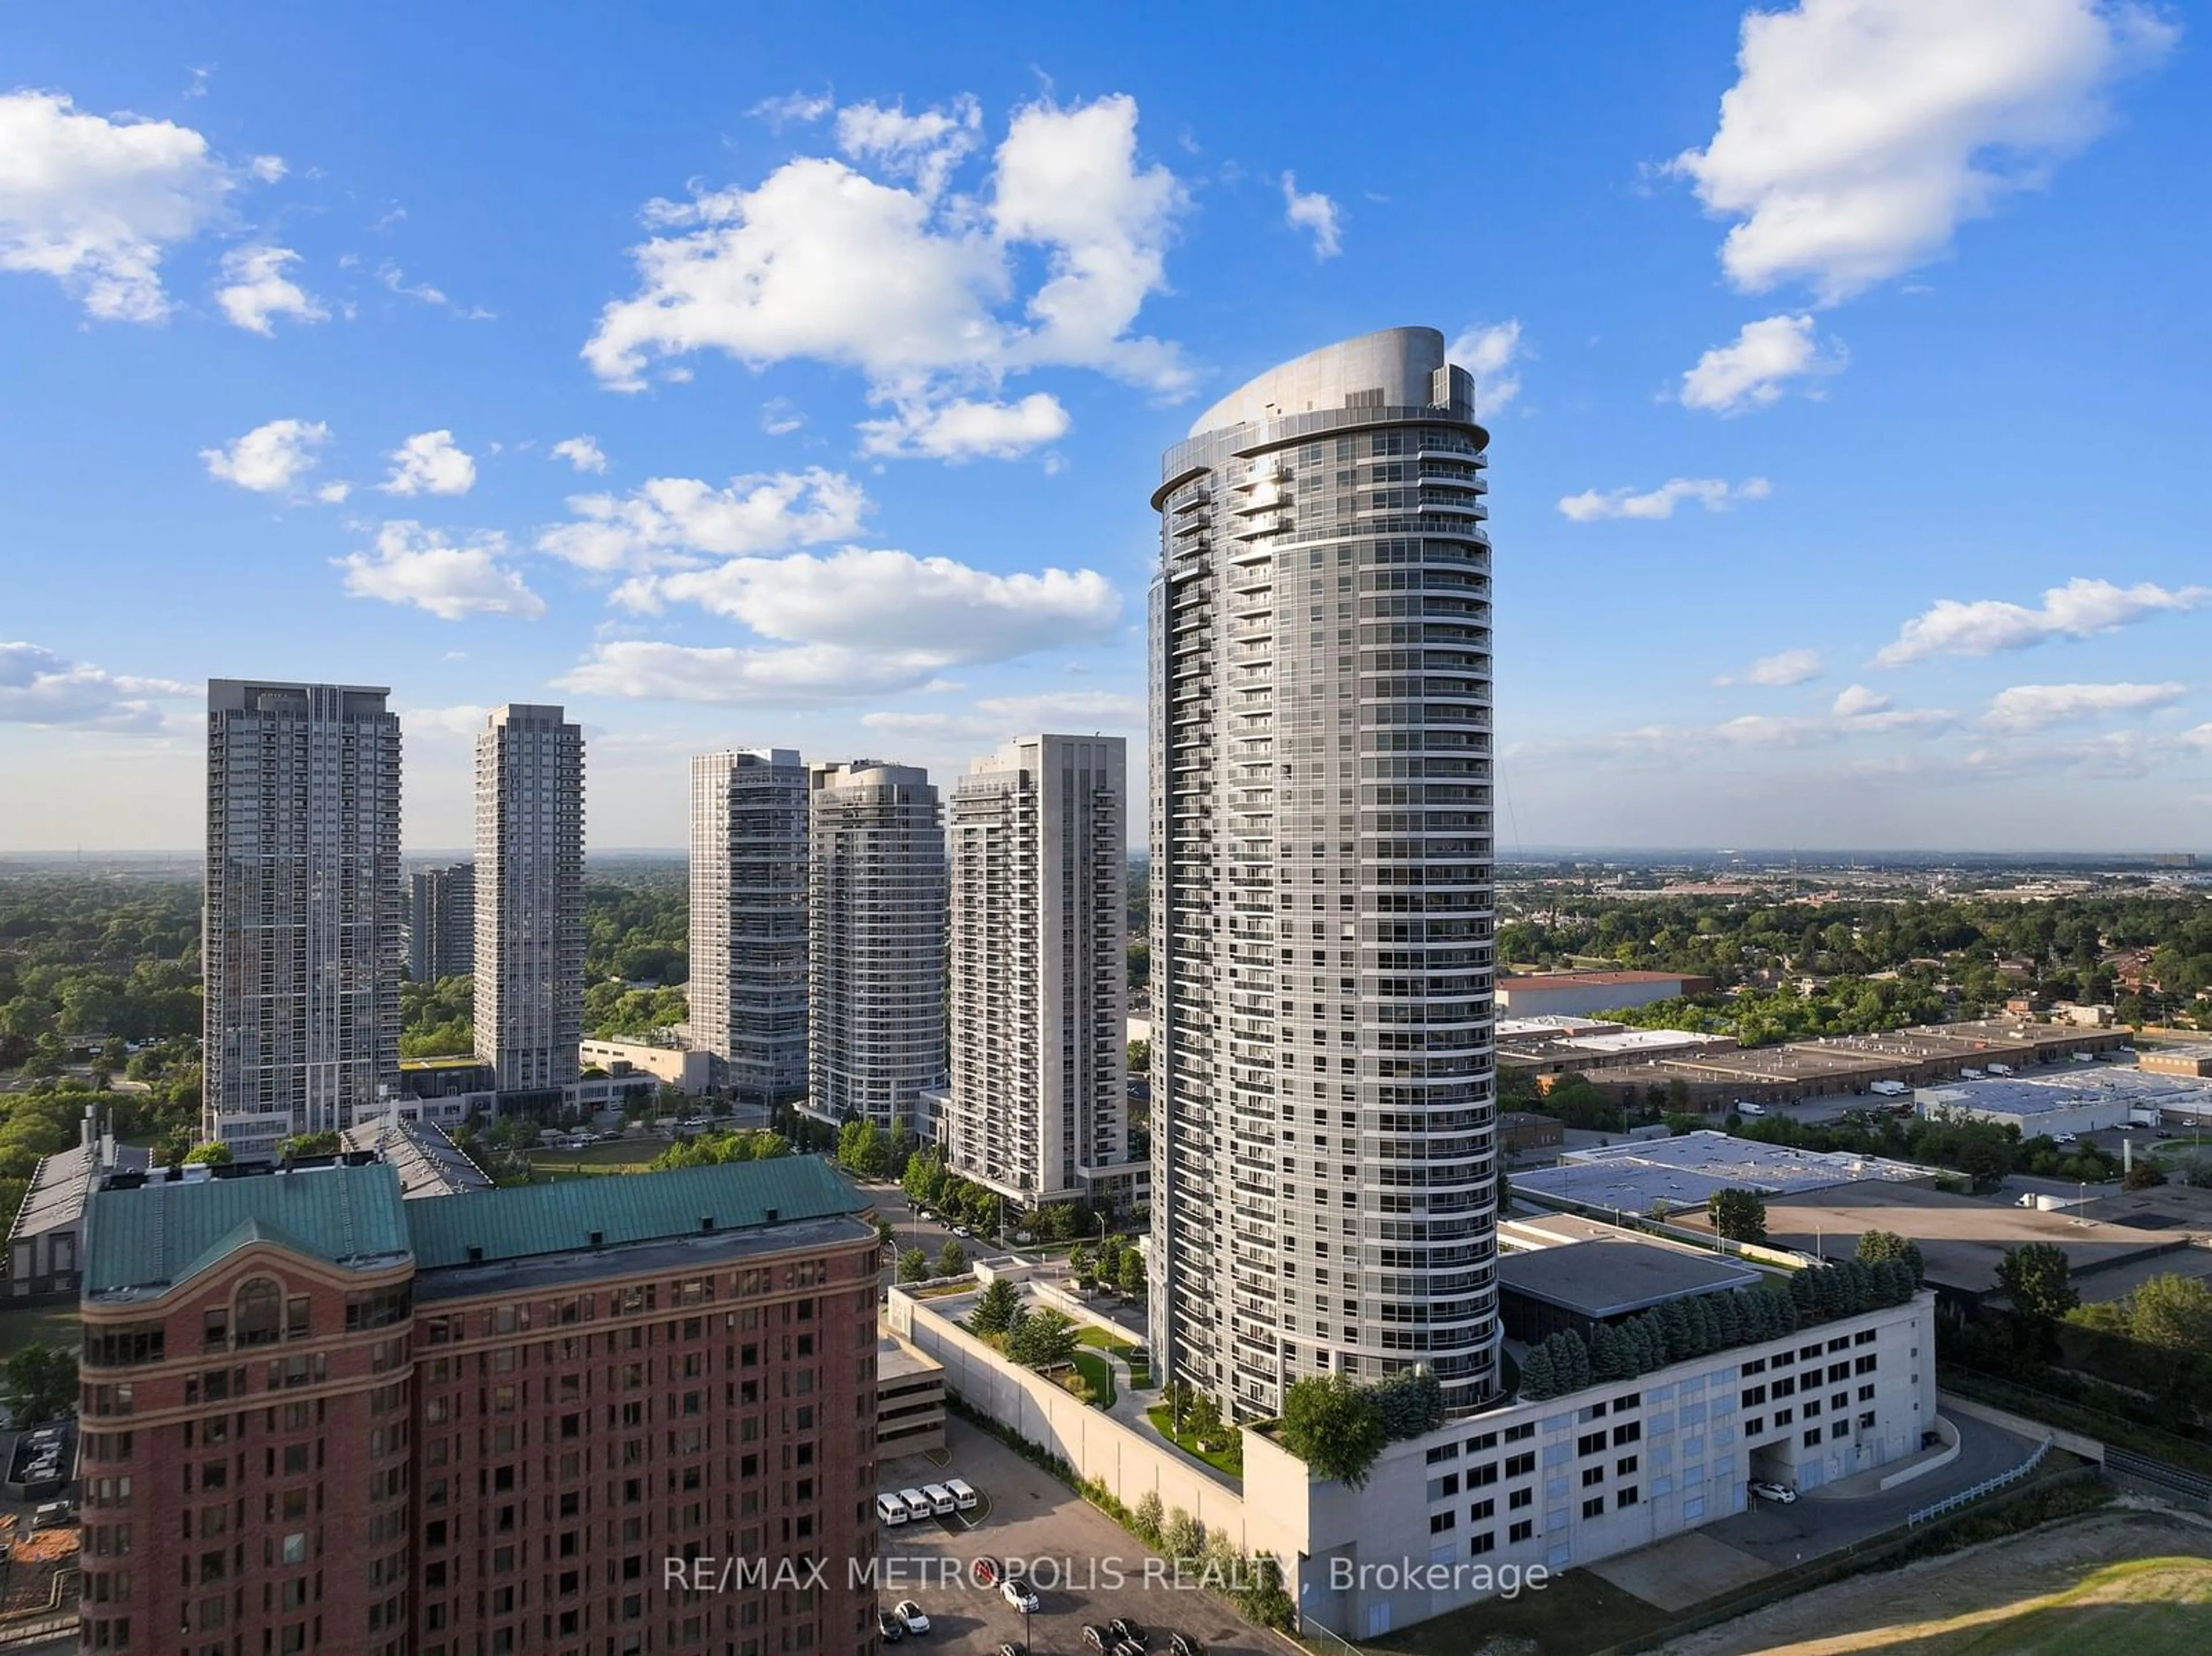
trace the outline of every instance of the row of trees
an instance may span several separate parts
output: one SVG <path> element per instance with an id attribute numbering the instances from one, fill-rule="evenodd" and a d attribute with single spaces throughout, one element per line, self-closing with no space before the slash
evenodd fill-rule
<path id="1" fill-rule="evenodd" d="M 1023 1304 L 1021 1295 L 1012 1283 L 1001 1277 L 992 1282 L 980 1296 L 966 1321 L 969 1330 L 1018 1365 L 1037 1370 L 1050 1369 L 1072 1362 L 1079 1343 L 1079 1331 L 1073 1319 L 1055 1309 L 1030 1309 Z"/>
<path id="2" fill-rule="evenodd" d="M 1594 1324 L 1587 1337 L 1573 1329 L 1558 1331 L 1532 1349 L 1522 1367 L 1518 1395 L 1526 1401 L 1566 1395 L 1594 1384 L 1621 1380 L 1709 1353 L 1786 1336 L 1796 1329 L 1909 1301 L 1920 1284 L 1917 1249 L 1889 1233 L 1869 1232 L 1861 1239 L 1858 1259 L 1794 1271 L 1785 1289 L 1770 1285 L 1671 1301 L 1621 1321 Z"/>
<path id="3" fill-rule="evenodd" d="M 1778 899 L 1601 895 L 1547 885 L 1534 893 L 1505 892 L 1508 912 L 1519 911 L 1498 932 L 1500 958 L 1548 965 L 1589 961 L 1713 976 L 1725 989 L 1774 972 L 1830 975 L 1841 980 L 1808 999 L 1824 1004 L 1819 1011 L 1777 1003 L 1743 1009 L 1756 1021 L 1822 1034 L 1856 1022 L 1879 1028 L 1907 1001 L 1951 987 L 1960 1011 L 1990 1010 L 2023 989 L 2056 998 L 2108 1002 L 2122 992 L 2106 961 L 2111 950 L 2151 950 L 2149 974 L 2168 1008 L 2212 991 L 2212 905 L 2198 895 L 2166 896 L 2140 889 L 2026 904 L 1998 896 L 1897 901 L 1845 899 L 1824 904 L 1816 916 Z M 1706 1007 L 1656 1012 L 1671 1024 Z M 2004 971 L 2004 961 L 2026 961 L 2026 971 Z M 1899 980 L 1869 980 L 1869 974 L 1894 971 Z M 1885 981 L 1911 986 L 1884 993 Z"/>
<path id="4" fill-rule="evenodd" d="M 680 1137 L 649 1163 L 649 1170 L 657 1171 L 716 1165 L 722 1163 L 771 1160 L 793 1154 L 792 1143 L 784 1136 L 769 1128 L 745 1130 L 710 1131 L 694 1136 Z"/>
<path id="5" fill-rule="evenodd" d="M 1279 1561 L 1270 1554 L 1248 1555 L 1232 1545 L 1224 1531 L 1212 1531 L 1182 1508 L 1165 1509 L 1158 1491 L 1147 1490 L 1127 1513 L 1127 1526 L 1144 1541 L 1181 1566 L 1182 1577 L 1230 1599 L 1247 1618 L 1261 1626 L 1285 1629 L 1291 1625 L 1295 1608 L 1288 1594 Z"/>
<path id="6" fill-rule="evenodd" d="M 1067 1265 L 1078 1285 L 1086 1292 L 1099 1288 L 1109 1289 L 1129 1299 L 1143 1296 L 1146 1287 L 1146 1272 L 1141 1253 L 1119 1235 L 1110 1234 L 1095 1249 L 1087 1242 L 1078 1243 L 1069 1253 Z"/>
<path id="7" fill-rule="evenodd" d="M 934 1146 L 901 1146 L 896 1140 L 886 1140 L 893 1155 L 903 1154 L 903 1164 L 894 1174 L 887 1166 L 884 1176 L 897 1178 L 905 1194 L 917 1209 L 939 1214 L 979 1231 L 995 1228 L 1003 1216 L 1008 1231 L 1047 1244 L 1073 1240 L 1097 1233 L 1097 1211 L 1085 1203 L 1050 1203 L 1031 1210 L 1008 1210 L 1000 1194 L 953 1174 Z M 856 1143 L 866 1143 L 853 1123 L 841 1131 L 840 1149 L 845 1131 L 854 1131 Z M 1131 1222 L 1141 1222 L 1141 1213 L 1132 1213 Z"/>
<path id="8" fill-rule="evenodd" d="M 897 1280 L 902 1283 L 914 1283 L 939 1278 L 963 1277 L 970 1267 L 967 1252 L 956 1239 L 946 1239 L 933 1263 L 924 1249 L 916 1245 L 900 1253 L 897 1261 Z M 879 1224 L 879 1234 L 888 1236 L 890 1227 Z"/>
<path id="9" fill-rule="evenodd" d="M 1442 1425 L 1446 1416 L 1443 1390 L 1433 1371 L 1419 1366 L 1379 1382 L 1364 1384 L 1342 1374 L 1306 1376 L 1294 1382 L 1287 1392 L 1278 1434 L 1284 1447 L 1304 1461 L 1316 1475 L 1356 1489 L 1364 1486 L 1376 1459 L 1389 1442 L 1417 1437 Z"/>

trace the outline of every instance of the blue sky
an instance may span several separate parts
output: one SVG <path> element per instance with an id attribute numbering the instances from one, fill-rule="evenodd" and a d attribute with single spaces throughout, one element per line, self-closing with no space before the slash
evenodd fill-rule
<path id="1" fill-rule="evenodd" d="M 197 845 L 202 679 L 277 675 L 390 684 L 407 724 L 410 847 L 465 840 L 468 734 L 499 701 L 563 700 L 587 725 L 595 846 L 680 845 L 686 754 L 728 743 L 899 758 L 951 774 L 1019 728 L 1142 731 L 1141 623 L 1159 453 L 1210 399 L 1279 360 L 1377 326 L 1437 325 L 1477 369 L 1492 434 L 1503 852 L 1539 844 L 2161 849 L 2212 846 L 2212 560 L 2203 528 L 2212 375 L 2203 309 L 2212 213 L 2203 18 L 2179 9 L 2062 0 L 1817 0 L 1768 15 L 1688 1 L 1667 7 L 1447 8 L 1364 25 L 1334 6 L 822 10 L 720 7 L 11 8 L 0 17 L 0 850 Z"/>

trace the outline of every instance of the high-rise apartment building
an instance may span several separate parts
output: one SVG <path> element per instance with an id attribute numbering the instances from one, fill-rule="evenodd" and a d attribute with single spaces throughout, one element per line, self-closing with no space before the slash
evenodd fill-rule
<path id="1" fill-rule="evenodd" d="M 691 760 L 690 823 L 689 1019 L 693 1046 L 713 1055 L 717 1078 L 741 1098 L 772 1105 L 800 1098 L 807 1089 L 809 786 L 806 767 L 796 749 L 728 750 L 697 755 Z"/>
<path id="2" fill-rule="evenodd" d="M 586 943 L 582 897 L 584 755 L 581 731 L 557 706 L 512 704 L 491 713 L 476 746 L 474 1022 L 477 1056 L 491 1063 L 503 1094 L 555 1089 L 578 1079 Z"/>
<path id="3" fill-rule="evenodd" d="M 415 983 L 428 983 L 449 977 L 471 975 L 474 970 L 475 896 L 473 864 L 466 862 L 414 871 L 410 877 L 408 976 Z"/>
<path id="4" fill-rule="evenodd" d="M 945 983 L 946 866 L 939 793 L 921 768 L 857 760 L 810 766 L 809 968 L 809 1113 L 826 1120 L 861 1119 L 921 1131 L 921 1095 L 944 1086 L 946 1068 Z"/>
<path id="5" fill-rule="evenodd" d="M 1161 561 L 1150 605 L 1154 1347 L 1178 1375 L 1243 1417 L 1273 1415 L 1295 1378 L 1328 1371 L 1370 1380 L 1417 1363 L 1433 1368 L 1454 1410 L 1474 1408 L 1496 1390 L 1490 546 L 1483 528 L 1486 434 L 1476 422 L 1471 382 L 1433 330 L 1397 328 L 1318 350 L 1256 379 L 1207 411 L 1163 460 Z"/>
<path id="6" fill-rule="evenodd" d="M 373 1656 L 643 1656 L 647 1651 L 874 1653 L 874 1593 L 846 1565 L 875 1557 L 877 1240 L 863 1198 L 818 1159 L 785 1160 L 403 1200 L 399 1172 L 383 1161 L 202 1180 L 113 1176 L 89 1198 L 82 1306 L 82 1651 L 178 1650 L 196 1656 L 346 1651 Z M 716 1562 L 698 1578 L 672 1578 L 668 1565 L 700 1556 Z M 743 1559 L 749 1572 L 720 1576 L 719 1561 Z"/>
<path id="7" fill-rule="evenodd" d="M 242 1157 L 269 1154 L 291 1133 L 342 1130 L 379 1109 L 380 1091 L 397 1080 L 404 895 L 400 858 L 400 725 L 381 688 L 211 679 L 208 693 L 208 805 L 203 922 L 204 1131 Z"/>
<path id="8" fill-rule="evenodd" d="M 950 874 L 950 1080 L 939 1131 L 953 1170 L 1031 1207 L 1055 1199 L 1097 1196 L 1118 1204 L 1129 1194 L 1126 1124 L 1127 744 L 1121 737 L 1042 735 L 1015 739 L 974 764 L 955 786 L 946 815 Z"/>

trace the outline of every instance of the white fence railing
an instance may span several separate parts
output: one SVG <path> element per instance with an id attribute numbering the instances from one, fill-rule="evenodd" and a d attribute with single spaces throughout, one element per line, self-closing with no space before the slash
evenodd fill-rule
<path id="1" fill-rule="evenodd" d="M 2039 1465 L 2053 1445 L 2047 1436 L 2021 1464 L 1931 1505 L 1912 1511 L 1906 1519 L 1907 1526 L 1913 1526 L 1946 1514 L 2029 1476 Z"/>

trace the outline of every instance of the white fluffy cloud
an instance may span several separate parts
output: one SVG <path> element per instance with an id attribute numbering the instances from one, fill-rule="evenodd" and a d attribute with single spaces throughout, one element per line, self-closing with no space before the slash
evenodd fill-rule
<path id="1" fill-rule="evenodd" d="M 710 569 L 674 573 L 651 579 L 655 600 L 687 603 L 743 623 L 762 636 L 797 644 L 838 646 L 931 658 L 935 665 L 1006 659 L 1046 646 L 1096 640 L 1109 631 L 1121 613 L 1121 598 L 1103 576 L 1088 570 L 996 574 L 943 557 L 920 558 L 902 550 L 846 548 L 830 555 L 734 559 Z"/>
<path id="2" fill-rule="evenodd" d="M 329 440 L 329 428 L 325 422 L 286 418 L 269 422 L 242 435 L 227 446 L 199 451 L 210 476 L 256 493 L 279 494 L 290 490 L 317 463 L 316 451 Z"/>
<path id="3" fill-rule="evenodd" d="M 288 266 L 298 261 L 300 255 L 289 249 L 269 245 L 236 248 L 225 255 L 221 264 L 224 283 L 216 289 L 216 297 L 225 315 L 236 326 L 267 337 L 273 333 L 270 318 L 283 314 L 308 323 L 326 320 L 330 312 L 285 273 Z"/>
<path id="4" fill-rule="evenodd" d="M 443 429 L 412 434 L 387 457 L 394 464 L 382 490 L 392 494 L 410 496 L 422 493 L 446 495 L 465 494 L 473 487 L 477 476 L 474 458 L 458 446 L 450 430 Z"/>
<path id="5" fill-rule="evenodd" d="M 2179 33 L 2147 6 L 2127 0 L 1805 0 L 1791 10 L 1749 10 L 1743 18 L 1736 84 L 1723 97 L 1718 130 L 1705 148 L 1685 152 L 1672 163 L 1713 214 L 1735 221 L 1722 248 L 1723 266 L 1735 286 L 1753 292 L 1800 278 L 1831 303 L 1942 254 L 1960 221 L 1989 213 L 2007 191 L 2040 184 L 2055 163 L 2086 143 L 2104 124 L 2104 93 L 2121 75 L 2163 57 Z"/>
<path id="6" fill-rule="evenodd" d="M 160 262 L 169 247 L 190 239 L 218 219 L 236 179 L 196 130 L 175 124 L 80 113 L 66 94 L 21 90 L 0 96 L 0 270 L 46 275 L 59 280 L 95 319 L 150 322 L 167 317 L 172 306 L 160 278 Z"/>
<path id="7" fill-rule="evenodd" d="M 661 233 L 633 251 L 639 290 L 607 306 L 582 355 L 607 385 L 641 390 L 650 362 L 717 349 L 755 367 L 802 357 L 859 369 L 879 394 L 912 402 L 939 381 L 990 385 L 1006 372 L 1048 365 L 1090 367 L 1171 392 L 1190 379 L 1173 346 L 1129 333 L 1145 300 L 1164 285 L 1164 249 L 1187 198 L 1166 168 L 1137 162 L 1135 101 L 1119 94 L 1065 108 L 1042 102 L 1018 110 L 995 155 L 989 191 L 978 199 L 945 194 L 945 178 L 977 136 L 981 118 L 969 101 L 916 117 L 864 104 L 841 112 L 836 133 L 848 157 L 871 161 L 889 182 L 829 156 L 794 158 L 757 184 L 647 205 L 647 222 Z M 1023 298 L 1017 256 L 1026 248 L 1042 252 L 1045 279 Z"/>
<path id="8" fill-rule="evenodd" d="M 1714 679 L 1715 685 L 1784 688 L 1802 684 L 1819 676 L 1825 667 L 1820 652 L 1811 648 L 1795 648 L 1756 659 L 1740 674 L 1723 676 Z"/>
<path id="9" fill-rule="evenodd" d="M 1477 414 L 1485 416 L 1504 408 L 1517 394 L 1522 385 L 1516 366 L 1527 355 L 1522 343 L 1522 326 L 1516 318 L 1500 324 L 1472 325 L 1449 343 L 1448 359 L 1468 370 L 1474 380 Z"/>
<path id="10" fill-rule="evenodd" d="M 1991 701 L 1983 722 L 1990 729 L 2007 733 L 2029 732 L 2065 721 L 2106 713 L 2140 712 L 2172 705 L 2186 695 L 2187 686 L 2179 682 L 2147 684 L 2123 683 L 2076 683 L 2014 686 L 2000 692 Z"/>
<path id="11" fill-rule="evenodd" d="M 605 641 L 560 682 L 568 688 L 603 694 L 719 703 L 829 703 L 922 688 L 953 666 L 1009 659 L 1040 648 L 1104 637 L 1121 615 L 1121 599 L 1103 577 L 1088 570 L 995 574 L 942 558 L 920 559 L 903 552 L 848 548 L 832 555 L 736 559 L 712 569 L 647 577 L 632 584 L 634 603 L 684 602 L 742 623 L 768 644 L 702 647 L 647 640 Z"/>
<path id="12" fill-rule="evenodd" d="M 1285 172 L 1280 181 L 1285 203 L 1285 222 L 1290 228 L 1304 231 L 1311 236 L 1316 259 L 1324 261 L 1340 252 L 1340 217 L 1339 205 L 1325 193 L 1298 191 L 1293 173 Z"/>
<path id="13" fill-rule="evenodd" d="M 1561 498 L 1557 508 L 1571 520 L 1578 523 L 1608 519 L 1661 519 L 1673 517 L 1677 504 L 1692 500 L 1711 512 L 1723 512 L 1736 502 L 1766 499 L 1771 489 L 1765 478 L 1753 477 L 1732 487 L 1723 480 L 1674 478 L 1650 491 L 1638 493 L 1632 487 L 1601 492 L 1593 489 Z"/>
<path id="14" fill-rule="evenodd" d="M 2108 632 L 2160 613 L 2185 611 L 2212 603 L 2212 587 L 2168 589 L 2148 582 L 2124 588 L 2101 579 L 2076 578 L 2062 586 L 2048 589 L 2036 609 L 1996 599 L 1964 602 L 1944 598 L 1903 624 L 1898 638 L 1876 653 L 1875 664 L 1895 667 L 1936 656 L 1981 656 L 2029 647 L 2054 639 L 2077 638 Z"/>
<path id="15" fill-rule="evenodd" d="M 344 590 L 352 596 L 418 607 L 444 620 L 458 621 L 474 615 L 500 615 L 535 618 L 545 613 L 544 600 L 528 588 L 520 574 L 499 561 L 507 549 L 505 537 L 495 532 L 478 533 L 457 544 L 441 532 L 408 520 L 382 524 L 376 535 L 374 553 L 356 553 L 335 561 L 345 572 Z"/>
<path id="16" fill-rule="evenodd" d="M 1778 315 L 1745 325 L 1732 343 L 1708 349 L 1683 377 L 1678 396 L 1683 406 L 1729 416 L 1770 404 L 1783 397 L 1791 381 L 1839 373 L 1848 359 L 1839 346 L 1822 351 L 1812 316 Z"/>
<path id="17" fill-rule="evenodd" d="M 575 471 L 603 475 L 607 469 L 608 460 L 594 438 L 589 435 L 580 435 L 562 440 L 551 446 L 550 456 L 568 460 Z"/>
<path id="18" fill-rule="evenodd" d="M 1059 439 L 1070 428 L 1070 418 L 1058 398 L 1041 391 L 1009 403 L 963 399 L 909 406 L 886 418 L 861 422 L 862 452 L 868 455 L 921 457 L 957 461 L 977 457 L 1012 458 Z"/>
<path id="19" fill-rule="evenodd" d="M 1881 713 L 1892 708 L 1893 698 L 1854 682 L 1838 693 L 1832 707 L 1832 713 L 1839 717 L 1859 717 Z"/>
<path id="20" fill-rule="evenodd" d="M 42 646 L 23 641 L 0 641 L 0 722 L 131 732 L 155 731 L 163 721 L 156 700 L 191 695 L 192 687 L 167 680 L 117 676 L 86 664 L 72 662 Z"/>
<path id="21" fill-rule="evenodd" d="M 536 548 L 588 570 L 604 573 L 696 567 L 708 557 L 760 554 L 844 538 L 857 533 L 872 505 L 860 485 L 844 475 L 814 467 L 805 471 L 741 476 L 722 488 L 690 478 L 653 478 L 625 497 L 605 494 L 572 497 L 568 503 L 576 520 L 542 531 Z"/>
<path id="22" fill-rule="evenodd" d="M 923 198 L 933 200 L 941 194 L 952 169 L 980 144 L 982 127 L 981 106 L 974 97 L 963 95 L 948 109 L 933 109 L 912 116 L 898 106 L 885 108 L 870 102 L 850 106 L 838 111 L 835 131 L 840 150 L 855 161 L 875 162 L 890 175 L 913 179 Z"/>

